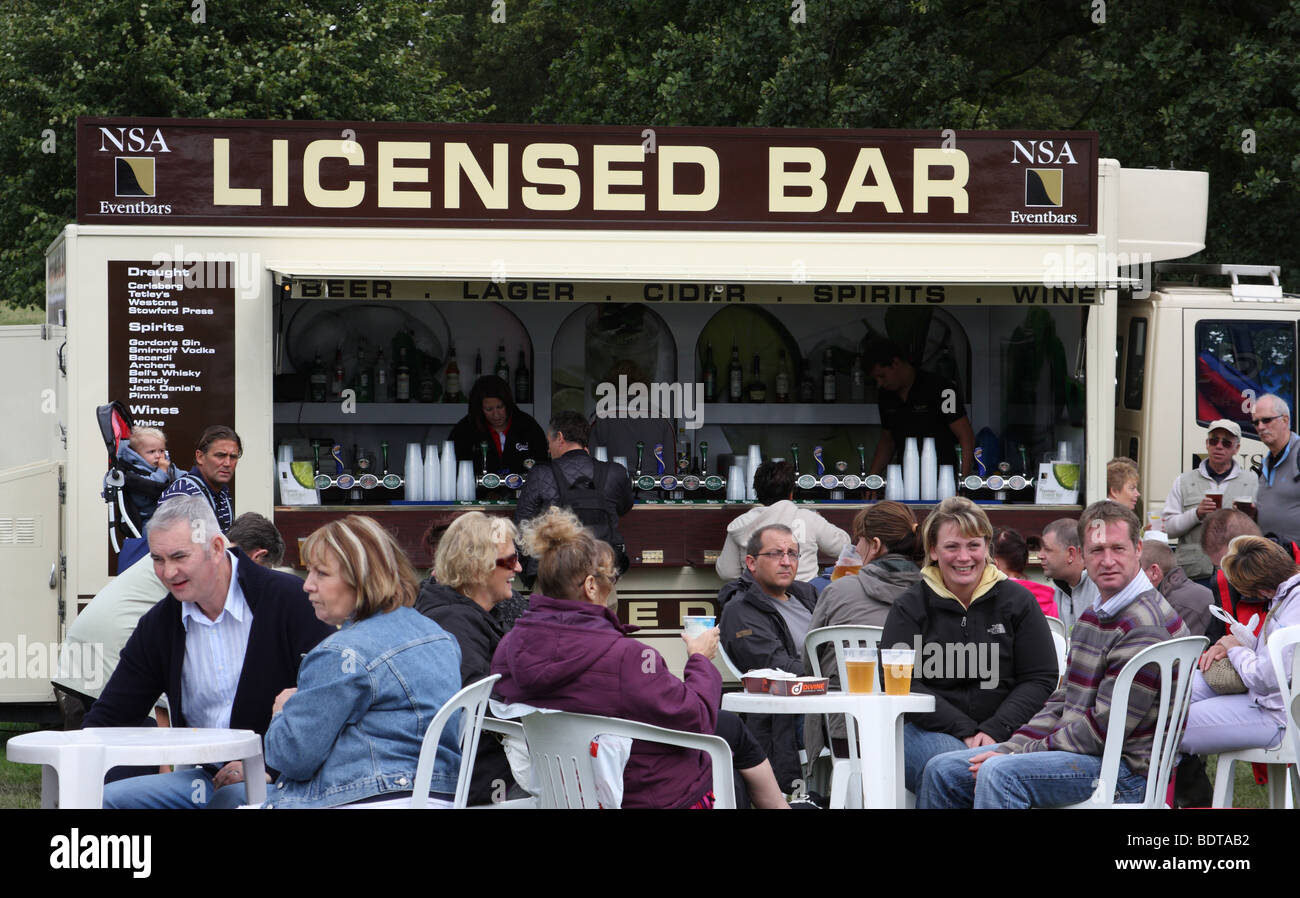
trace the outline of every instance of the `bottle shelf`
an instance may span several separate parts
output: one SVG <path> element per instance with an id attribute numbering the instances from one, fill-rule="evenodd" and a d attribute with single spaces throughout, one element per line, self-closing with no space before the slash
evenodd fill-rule
<path id="1" fill-rule="evenodd" d="M 274 421 L 278 424 L 329 424 L 454 425 L 467 414 L 466 403 L 395 403 L 391 402 L 373 403 L 356 403 L 353 411 L 345 412 L 340 402 L 312 403 L 299 402 L 295 403 L 273 403 Z M 519 404 L 521 411 L 532 414 L 532 403 Z"/>
<path id="2" fill-rule="evenodd" d="M 811 404 L 766 402 L 762 403 L 705 403 L 701 417 L 704 424 L 742 425 L 746 424 L 769 425 L 796 424 L 837 424 L 876 425 L 880 422 L 878 408 L 875 403 L 817 403 Z"/>

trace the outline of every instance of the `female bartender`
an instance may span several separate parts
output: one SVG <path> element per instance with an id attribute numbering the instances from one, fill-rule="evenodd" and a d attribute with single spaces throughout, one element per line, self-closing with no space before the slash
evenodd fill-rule
<path id="1" fill-rule="evenodd" d="M 487 471 L 503 475 L 510 473 L 526 473 L 531 464 L 525 464 L 526 460 L 540 462 L 549 458 L 545 434 L 534 418 L 517 408 L 513 400 L 510 388 L 502 378 L 492 375 L 484 375 L 475 382 L 469 395 L 468 414 L 457 423 L 451 433 L 458 460 L 473 460 L 476 473 L 484 473 L 480 443 L 487 442 Z"/>

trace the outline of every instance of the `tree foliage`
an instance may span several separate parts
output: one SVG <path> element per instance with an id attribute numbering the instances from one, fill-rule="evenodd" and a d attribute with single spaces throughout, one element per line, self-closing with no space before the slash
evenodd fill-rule
<path id="1" fill-rule="evenodd" d="M 76 0 L 52 4 L 38 0 L 6 0 L 0 19 L 0 211 L 0 297 L 22 304 L 44 302 L 44 249 L 75 215 L 75 118 L 86 114 L 209 118 L 458 121 L 476 118 L 487 105 L 484 94 L 468 91 L 444 75 L 438 54 L 449 38 L 452 21 L 427 3 L 263 2 L 251 0 Z"/>
<path id="2" fill-rule="evenodd" d="M 222 0 L 208 3 L 206 23 L 192 22 L 194 0 L 80 0 L 54 5 L 31 0 L 8 0 L 0 26 L 0 296 L 40 302 L 43 247 L 74 214 L 72 120 L 86 114 L 395 120 L 856 128 L 1097 130 L 1103 153 L 1129 166 L 1208 170 L 1212 186 L 1206 261 L 1280 263 L 1290 290 L 1300 289 L 1300 251 L 1291 237 L 1300 216 L 1300 0 L 1188 0 L 1179 3 L 1120 0 L 760 0 L 393 0 L 385 3 Z M 55 131 L 57 152 L 41 153 L 41 131 Z"/>

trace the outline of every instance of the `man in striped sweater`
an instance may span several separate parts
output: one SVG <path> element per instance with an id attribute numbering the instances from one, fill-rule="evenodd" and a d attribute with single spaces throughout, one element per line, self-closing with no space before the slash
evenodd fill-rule
<path id="1" fill-rule="evenodd" d="M 1179 616 L 1142 573 L 1140 565 L 1140 522 L 1131 510 L 1108 499 L 1087 507 L 1078 524 L 1088 574 L 1100 595 L 1080 616 L 1073 630 L 1065 682 L 1027 724 L 998 746 L 956 751 L 937 756 L 926 765 L 917 799 L 918 808 L 994 807 L 999 808 L 1056 807 L 1086 801 L 1095 787 L 1112 712 L 1111 698 L 1115 682 L 1124 665 L 1145 647 L 1189 633 Z M 1157 711 L 1158 673 L 1149 666 L 1134 681 L 1127 709 L 1121 709 L 1125 734 L 1116 801 L 1136 802 L 1143 797 Z"/>

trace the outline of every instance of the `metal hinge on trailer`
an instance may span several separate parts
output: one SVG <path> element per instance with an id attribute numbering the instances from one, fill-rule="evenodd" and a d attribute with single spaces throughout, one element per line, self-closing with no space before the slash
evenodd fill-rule
<path id="1" fill-rule="evenodd" d="M 58 496 L 60 505 L 66 505 L 66 482 L 61 476 L 58 481 Z"/>
<path id="2" fill-rule="evenodd" d="M 1281 301 L 1283 297 L 1280 281 L 1280 266 L 1260 265 L 1169 263 L 1157 263 L 1156 268 L 1158 287 L 1163 276 L 1170 275 L 1192 275 L 1192 285 L 1199 285 L 1201 277 L 1228 277 L 1231 281 L 1231 295 L 1235 301 Z M 1271 283 L 1241 283 L 1241 277 L 1267 278 Z"/>

